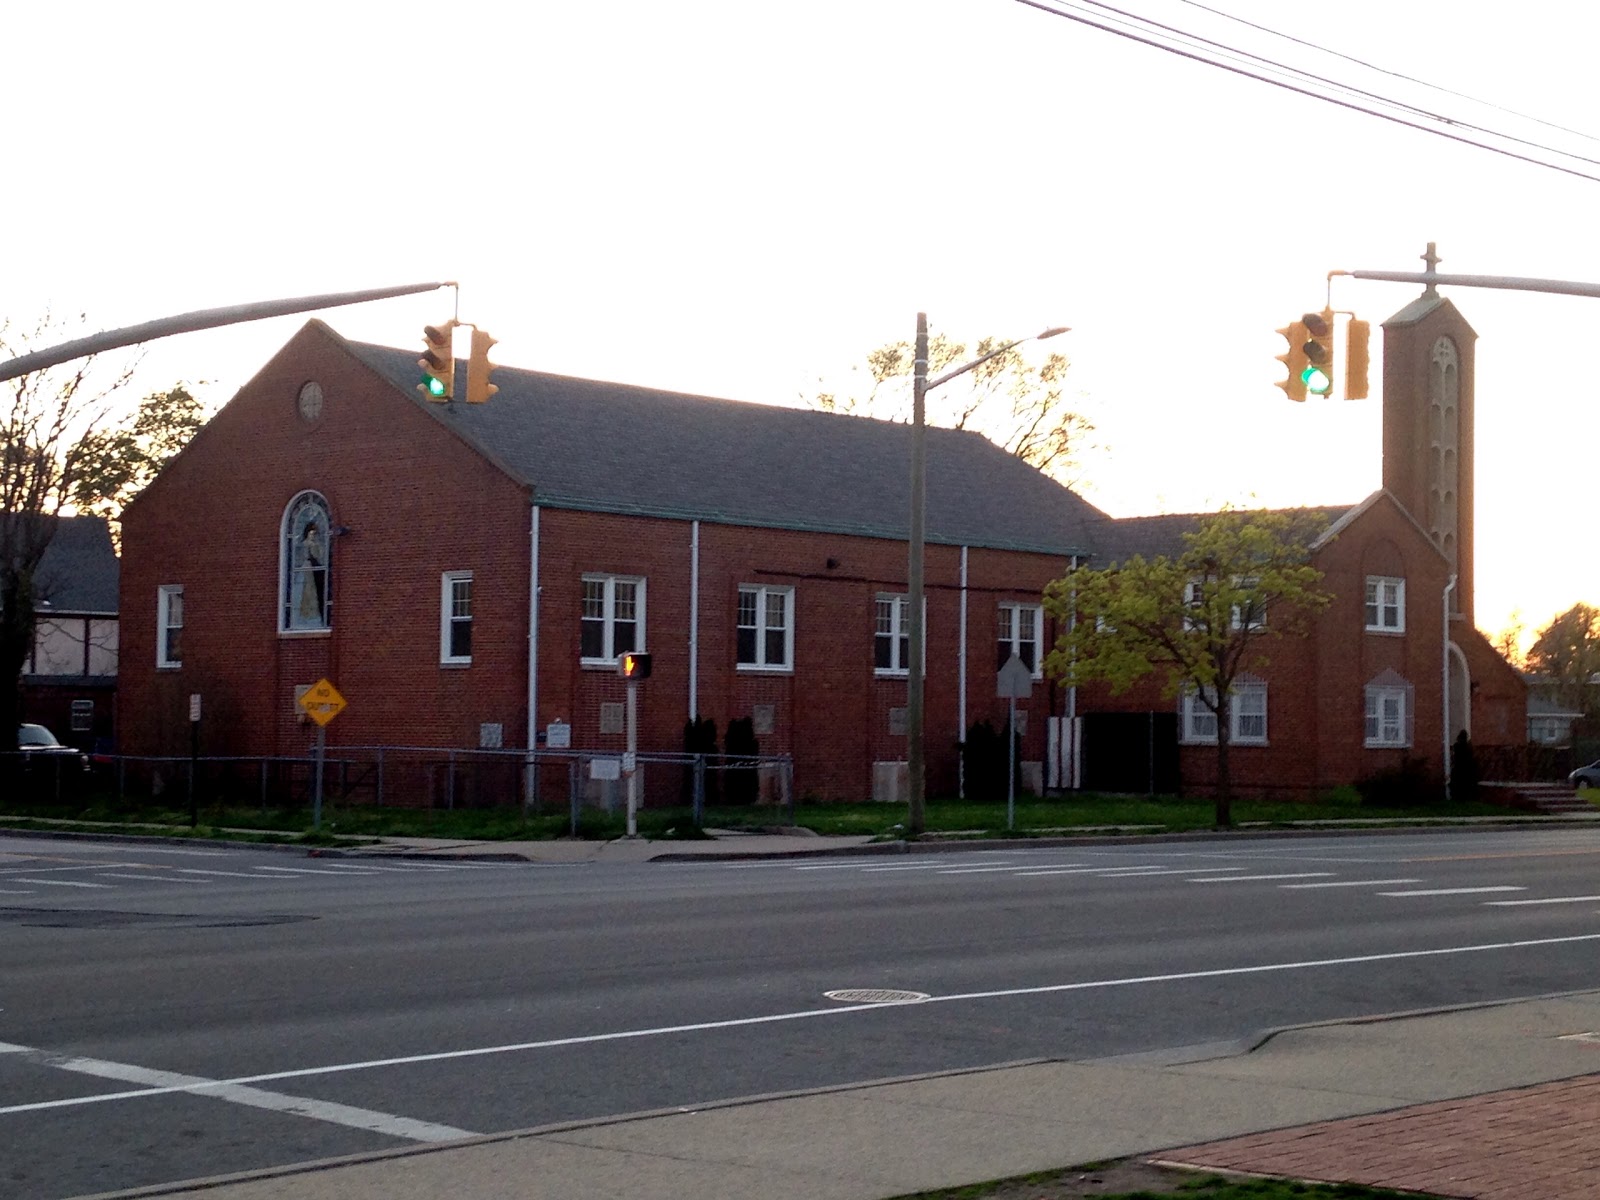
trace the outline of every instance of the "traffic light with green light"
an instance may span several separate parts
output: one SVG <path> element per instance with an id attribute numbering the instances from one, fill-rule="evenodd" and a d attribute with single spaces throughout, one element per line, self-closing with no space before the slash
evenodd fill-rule
<path id="1" fill-rule="evenodd" d="M 490 381 L 490 375 L 497 365 L 488 360 L 489 349 L 498 341 L 484 331 L 474 327 L 471 337 L 471 351 L 468 366 L 466 399 L 468 403 L 479 404 L 484 403 L 500 389 Z"/>
<path id="2" fill-rule="evenodd" d="M 454 378 L 453 331 L 458 322 L 453 319 L 440 325 L 429 325 L 424 328 L 425 349 L 418 363 L 424 372 L 417 387 L 429 400 L 446 401 L 452 399 Z"/>
<path id="3" fill-rule="evenodd" d="M 1319 397 L 1328 395 L 1332 389 L 1334 374 L 1334 315 L 1331 309 L 1317 313 L 1308 313 L 1303 316 L 1302 323 L 1308 335 L 1303 347 L 1306 365 L 1302 372 L 1305 393 Z"/>
<path id="4" fill-rule="evenodd" d="M 618 656 L 618 674 L 631 682 L 649 678 L 652 668 L 651 654 L 643 652 L 626 652 Z"/>
<path id="5" fill-rule="evenodd" d="M 1304 349 L 1309 337 L 1306 325 L 1299 320 L 1275 331 L 1286 339 L 1287 349 L 1276 357 L 1286 368 L 1286 377 L 1274 385 L 1283 389 L 1287 398 L 1297 402 L 1304 402 L 1306 398 L 1306 385 L 1304 376 L 1309 364 Z"/>

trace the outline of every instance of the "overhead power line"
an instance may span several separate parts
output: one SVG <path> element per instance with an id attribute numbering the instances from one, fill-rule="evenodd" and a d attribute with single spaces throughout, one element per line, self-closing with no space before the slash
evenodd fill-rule
<path id="1" fill-rule="evenodd" d="M 1600 167 L 1599 160 L 1505 133 L 1327 78 L 1292 65 L 1128 13 L 1096 0 L 1080 0 L 1101 11 L 1091 12 L 1073 5 L 1073 0 L 1017 0 L 1028 7 L 1285 90 L 1518 161 L 1599 183 L 1600 175 L 1577 164 Z M 1291 41 L 1296 40 L 1261 26 L 1251 26 Z M 1540 157 L 1535 151 L 1567 162 Z"/>

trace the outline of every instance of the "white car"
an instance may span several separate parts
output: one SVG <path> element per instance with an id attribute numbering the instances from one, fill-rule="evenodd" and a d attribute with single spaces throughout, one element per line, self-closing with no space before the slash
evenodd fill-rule
<path id="1" fill-rule="evenodd" d="M 1600 759 L 1586 766 L 1580 767 L 1570 773 L 1568 777 L 1569 782 L 1577 788 L 1590 787 L 1600 788 Z"/>

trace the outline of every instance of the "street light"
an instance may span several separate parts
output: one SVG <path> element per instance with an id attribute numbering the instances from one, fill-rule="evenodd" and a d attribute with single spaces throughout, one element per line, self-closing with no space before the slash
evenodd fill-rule
<path id="1" fill-rule="evenodd" d="M 918 836 L 924 831 L 926 787 L 924 752 L 924 564 L 926 497 L 926 393 L 1025 342 L 1043 340 L 1068 332 L 1068 327 L 1051 327 L 1035 335 L 1015 340 L 928 381 L 928 330 L 926 313 L 918 313 L 915 341 L 908 580 L 908 680 L 907 713 L 909 810 L 907 826 L 908 836 Z"/>

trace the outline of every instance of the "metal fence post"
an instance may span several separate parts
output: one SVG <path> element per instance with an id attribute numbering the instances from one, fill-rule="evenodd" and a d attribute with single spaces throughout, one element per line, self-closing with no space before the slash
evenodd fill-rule
<path id="1" fill-rule="evenodd" d="M 693 822 L 696 827 L 702 827 L 704 816 L 705 782 L 706 761 L 704 753 L 699 753 L 694 756 L 692 793 L 693 811 Z"/>
<path id="2" fill-rule="evenodd" d="M 795 794 L 793 776 L 793 759 L 786 757 L 783 762 L 780 773 L 782 780 L 788 811 L 788 823 L 792 826 L 796 824 L 796 813 L 797 799 Z"/>
<path id="3" fill-rule="evenodd" d="M 385 762 L 383 749 L 381 745 L 377 750 L 376 777 L 377 806 L 381 808 L 385 803 L 385 779 L 384 770 Z"/>
<path id="4" fill-rule="evenodd" d="M 569 762 L 569 785 L 570 831 L 572 836 L 576 837 L 578 830 L 580 799 L 580 758 L 571 758 Z"/>
<path id="5" fill-rule="evenodd" d="M 455 794 L 455 752 L 452 748 L 448 753 L 446 790 L 447 810 L 453 810 Z"/>

